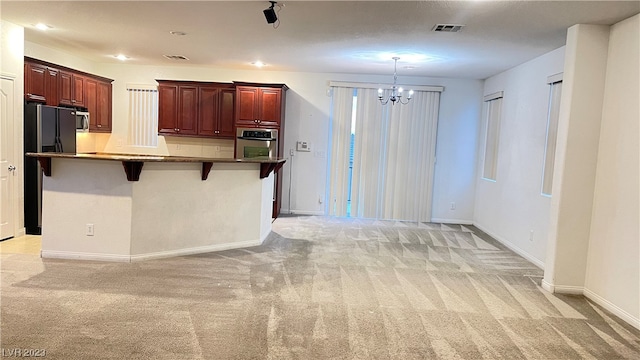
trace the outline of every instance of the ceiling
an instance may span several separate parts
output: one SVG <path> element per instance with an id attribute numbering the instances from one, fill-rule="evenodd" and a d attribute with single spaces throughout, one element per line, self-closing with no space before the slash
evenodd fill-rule
<path id="1" fill-rule="evenodd" d="M 250 63 L 259 60 L 267 64 L 263 69 L 278 71 L 368 74 L 390 74 L 393 68 L 392 56 L 399 56 L 398 75 L 484 79 L 564 45 L 567 28 L 577 23 L 610 25 L 640 12 L 640 1 L 316 1 L 281 1 L 275 6 L 279 19 L 278 27 L 267 24 L 263 12 L 269 5 L 268 1 L 21 1 L 1 0 L 0 15 L 2 19 L 25 27 L 25 37 L 27 41 L 55 48 L 99 63 L 120 62 L 112 56 L 122 53 L 128 56 L 127 64 L 205 66 L 234 69 L 255 69 Z M 439 33 L 431 31 L 435 24 L 464 24 L 462 31 L 455 33 Z M 45 32 L 35 29 L 34 25 L 41 22 L 53 27 Z M 168 60 L 162 55 L 182 55 L 190 60 Z M 180 31 L 188 34 L 183 36 L 172 35 L 169 31 Z"/>

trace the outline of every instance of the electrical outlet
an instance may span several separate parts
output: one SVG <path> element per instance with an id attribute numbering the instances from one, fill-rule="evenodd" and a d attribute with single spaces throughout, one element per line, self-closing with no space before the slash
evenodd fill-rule
<path id="1" fill-rule="evenodd" d="M 94 236 L 94 224 L 86 224 L 86 236 Z"/>
<path id="2" fill-rule="evenodd" d="M 289 155 L 292 156 L 294 156 L 294 149 L 290 149 Z"/>
<path id="3" fill-rule="evenodd" d="M 450 210 L 455 210 L 456 208 L 456 204 L 455 202 L 451 202 L 450 205 Z"/>
<path id="4" fill-rule="evenodd" d="M 532 241 L 534 240 L 534 231 L 532 230 L 530 230 L 530 235 L 529 240 Z"/>

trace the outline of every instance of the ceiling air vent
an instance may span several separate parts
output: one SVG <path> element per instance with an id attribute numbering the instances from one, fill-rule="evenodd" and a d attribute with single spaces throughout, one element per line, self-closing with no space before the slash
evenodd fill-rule
<path id="1" fill-rule="evenodd" d="M 166 58 L 172 60 L 190 60 L 186 57 L 181 55 L 162 55 Z"/>
<path id="2" fill-rule="evenodd" d="M 432 30 L 432 31 L 437 32 L 459 32 L 466 25 L 456 24 L 436 24 Z"/>

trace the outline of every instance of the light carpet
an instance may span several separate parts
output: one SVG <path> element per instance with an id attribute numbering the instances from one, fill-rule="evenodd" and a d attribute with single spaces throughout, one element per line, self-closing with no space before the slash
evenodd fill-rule
<path id="1" fill-rule="evenodd" d="M 508 359 L 640 359 L 640 332 L 582 296 L 553 295 L 540 288 L 542 271 L 472 226 L 346 219 L 327 217 L 281 217 L 274 222 L 272 232 L 263 246 L 127 264 L 83 261 L 49 260 L 26 254 L 1 254 L 1 345 L 4 352 L 14 349 L 45 349 L 47 359 Z"/>

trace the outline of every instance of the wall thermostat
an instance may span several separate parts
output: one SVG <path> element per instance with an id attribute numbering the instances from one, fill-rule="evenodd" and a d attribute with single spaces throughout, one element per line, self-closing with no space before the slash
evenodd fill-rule
<path id="1" fill-rule="evenodd" d="M 311 150 L 309 142 L 297 141 L 296 148 L 297 151 L 310 152 Z"/>

